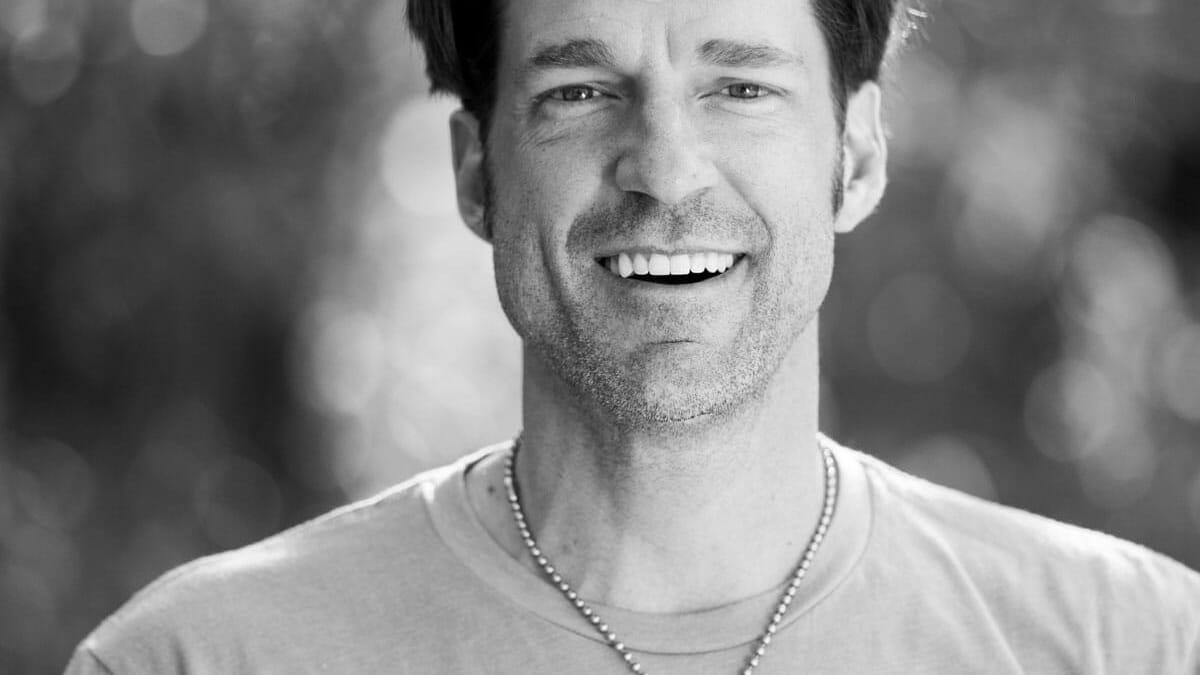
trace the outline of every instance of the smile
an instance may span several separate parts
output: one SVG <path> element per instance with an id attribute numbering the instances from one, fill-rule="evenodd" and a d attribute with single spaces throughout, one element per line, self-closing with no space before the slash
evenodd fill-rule
<path id="1" fill-rule="evenodd" d="M 615 275 L 622 278 L 661 284 L 682 284 L 695 283 L 716 277 L 724 273 L 743 257 L 732 253 L 704 252 L 671 254 L 632 252 L 623 252 L 616 255 L 601 258 L 596 261 Z"/>

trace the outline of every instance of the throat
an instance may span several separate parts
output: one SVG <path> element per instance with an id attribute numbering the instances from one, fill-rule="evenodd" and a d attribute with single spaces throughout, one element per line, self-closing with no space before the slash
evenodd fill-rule
<path id="1" fill-rule="evenodd" d="M 769 491 L 761 480 L 754 491 L 730 475 L 731 488 L 722 494 L 712 491 L 707 499 L 683 508 L 657 497 L 653 514 L 642 508 L 614 510 L 596 506 L 607 501 L 597 494 L 590 499 L 577 498 L 588 490 L 561 476 L 547 494 L 544 483 L 531 478 L 525 483 L 505 457 L 498 482 L 500 517 L 492 522 L 501 529 L 507 551 L 535 575 L 549 577 L 555 587 L 567 583 L 579 596 L 603 605 L 644 613 L 680 613 L 704 611 L 735 603 L 776 588 L 794 573 L 805 552 L 805 540 L 786 532 L 812 532 L 822 510 L 822 495 L 816 491 L 800 495 Z M 559 507 L 548 510 L 547 498 Z"/>

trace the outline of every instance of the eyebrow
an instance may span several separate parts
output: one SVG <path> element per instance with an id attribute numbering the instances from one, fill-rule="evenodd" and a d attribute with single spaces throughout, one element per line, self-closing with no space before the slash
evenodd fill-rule
<path id="1" fill-rule="evenodd" d="M 713 65 L 728 67 L 758 67 L 803 66 L 803 59 L 781 48 L 766 44 L 741 42 L 727 39 L 710 39 L 697 48 L 697 53 L 702 60 Z M 549 44 L 538 47 L 526 62 L 523 71 L 562 68 L 615 68 L 615 58 L 612 51 L 606 43 L 600 40 L 588 38 L 576 38 L 559 43 Z"/>
<path id="2" fill-rule="evenodd" d="M 712 39 L 703 43 L 697 50 L 701 59 L 713 65 L 728 67 L 758 67 L 803 66 L 803 61 L 800 57 L 780 48 L 765 44 L 740 42 L 726 39 Z"/>
<path id="3" fill-rule="evenodd" d="M 615 62 L 612 52 L 604 42 L 594 39 L 572 39 L 565 42 L 547 45 L 538 48 L 527 62 L 527 69 L 555 68 L 613 67 Z"/>

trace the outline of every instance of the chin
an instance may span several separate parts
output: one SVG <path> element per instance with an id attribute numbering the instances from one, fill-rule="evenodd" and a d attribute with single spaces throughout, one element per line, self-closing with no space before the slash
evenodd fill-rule
<path id="1" fill-rule="evenodd" d="M 606 377 L 589 377 L 582 395 L 593 401 L 599 413 L 627 430 L 661 431 L 684 426 L 694 426 L 722 419 L 742 408 L 754 395 L 757 388 L 745 382 L 736 382 L 725 376 L 708 381 L 676 371 L 672 377 L 658 373 L 632 377 L 627 373 L 613 373 L 615 382 Z"/>
<path id="2" fill-rule="evenodd" d="M 538 371 L 559 383 L 553 387 L 602 424 L 632 431 L 664 432 L 723 421 L 761 400 L 782 363 L 786 343 L 775 333 L 759 334 L 734 348 L 714 349 L 693 345 L 659 345 L 626 351 L 586 337 L 586 333 L 570 331 L 526 332 L 521 333 L 529 348 L 527 363 L 539 363 Z"/>

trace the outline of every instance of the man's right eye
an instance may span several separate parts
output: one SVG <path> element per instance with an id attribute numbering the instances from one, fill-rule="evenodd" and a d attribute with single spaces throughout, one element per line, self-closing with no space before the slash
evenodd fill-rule
<path id="1" fill-rule="evenodd" d="M 603 95 L 599 90 L 593 87 L 585 85 L 568 85 L 570 86 L 560 87 L 552 90 L 546 94 L 545 98 L 552 100 L 569 103 L 584 102 L 597 98 Z"/>

